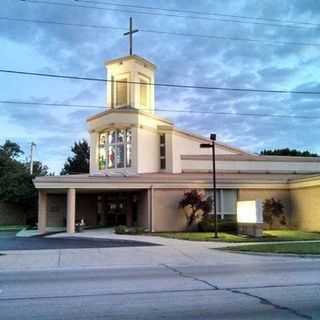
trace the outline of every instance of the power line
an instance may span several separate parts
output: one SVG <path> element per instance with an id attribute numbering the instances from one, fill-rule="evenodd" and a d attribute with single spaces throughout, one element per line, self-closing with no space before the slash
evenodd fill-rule
<path id="1" fill-rule="evenodd" d="M 10 17 L 1 17 L 0 15 L 0 20 L 12 21 L 16 22 L 35 23 L 44 24 L 63 25 L 63 26 L 80 27 L 90 28 L 103 29 L 109 29 L 122 31 L 126 31 L 127 29 L 128 28 L 109 26 L 89 24 L 84 24 L 72 23 L 49 20 L 31 19 L 18 18 Z"/>
<path id="2" fill-rule="evenodd" d="M 320 91 L 308 91 L 286 90 L 257 89 L 242 88 L 224 87 L 205 86 L 195 85 L 172 84 L 168 83 L 145 83 L 145 85 L 162 87 L 177 88 L 190 89 L 213 90 L 229 91 L 242 92 L 269 93 L 280 94 L 299 94 L 320 95 Z M 67 75 L 44 73 L 40 73 L 21 71 L 4 69 L 0 69 L 0 73 L 19 74 L 19 75 L 36 76 L 54 78 L 68 79 L 73 80 L 80 80 L 102 82 L 107 82 L 136 84 L 140 84 L 140 82 L 134 81 L 124 81 L 104 79 L 102 78 L 84 77 Z"/>
<path id="3" fill-rule="evenodd" d="M 167 35 L 186 37 L 206 38 L 220 40 L 242 41 L 254 43 L 261 43 L 265 45 L 272 46 L 286 45 L 301 46 L 309 46 L 320 47 L 320 43 L 289 42 L 287 41 L 270 40 L 258 39 L 245 38 L 233 37 L 228 37 L 216 35 L 209 35 L 189 33 L 177 32 L 173 32 L 157 30 L 139 28 L 139 32 Z M 80 27 L 98 29 L 106 29 L 119 30 L 123 31 L 128 29 L 124 28 L 111 26 L 98 25 L 86 24 L 73 23 L 54 21 L 50 20 L 28 19 L 20 18 L 4 17 L 0 17 L 0 20 L 29 23 L 36 23 L 45 24 L 60 25 L 74 27 Z"/>
<path id="4" fill-rule="evenodd" d="M 73 1 L 80 2 L 89 3 L 93 3 L 109 5 L 123 7 L 129 7 L 143 9 L 153 10 L 157 10 L 171 12 L 177 12 L 195 14 L 203 15 L 208 16 L 216 16 L 236 18 L 252 20 L 256 20 L 276 22 L 293 24 L 304 25 L 308 25 L 318 27 L 320 27 L 320 24 L 309 22 L 278 19 L 261 17 L 246 16 L 240 15 L 225 14 L 214 12 L 197 11 L 191 10 L 172 9 L 161 7 L 154 7 L 137 5 L 125 4 L 121 4 L 113 2 L 107 1 L 103 1 L 75 0 Z"/>
<path id="5" fill-rule="evenodd" d="M 250 113 L 228 112 L 217 112 L 209 110 L 208 111 L 196 110 L 192 110 L 174 109 L 166 107 L 158 107 L 154 109 L 157 111 L 175 113 L 200 114 L 209 114 L 221 116 L 235 116 L 250 117 L 277 118 L 300 119 L 319 120 L 320 116 L 318 117 L 312 116 L 294 115 L 278 114 L 256 113 Z M 56 103 L 50 103 L 26 101 L 2 100 L 0 100 L 0 103 L 5 104 L 11 104 L 16 106 L 21 105 L 33 106 L 37 107 L 44 106 L 49 106 L 67 108 L 73 108 L 96 109 L 102 109 L 107 110 L 105 106 L 99 105 L 84 105 L 78 104 Z M 148 111 L 151 109 L 143 108 L 138 109 L 144 111 Z M 208 108 L 210 106 L 204 106 Z"/>
<path id="6" fill-rule="evenodd" d="M 190 19 L 203 20 L 223 22 L 237 23 L 244 24 L 248 24 L 277 27 L 294 28 L 298 28 L 311 29 L 316 27 L 307 27 L 302 25 L 284 24 L 271 23 L 252 21 L 246 21 L 231 19 L 214 18 L 210 17 L 200 16 L 181 15 L 146 11 L 139 11 L 123 9 L 113 8 L 109 8 L 96 6 L 72 4 L 68 3 L 52 1 L 38 0 L 21 0 L 21 1 L 30 3 L 39 4 L 46 4 L 59 6 L 63 6 L 75 8 L 83 8 L 101 10 L 109 11 L 114 12 L 120 12 L 132 14 L 148 15 L 155 16 L 163 16 L 168 17 Z M 97 4 L 101 4 L 101 2 L 97 1 L 75 1 L 77 2 Z M 102 3 L 102 4 L 107 5 L 106 3 Z"/>

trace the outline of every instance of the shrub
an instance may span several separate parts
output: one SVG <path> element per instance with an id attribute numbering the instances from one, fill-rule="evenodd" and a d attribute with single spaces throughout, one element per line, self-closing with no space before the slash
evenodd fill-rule
<path id="1" fill-rule="evenodd" d="M 137 235 L 142 234 L 145 232 L 145 228 L 143 227 L 131 227 L 133 228 L 129 228 L 129 234 Z"/>
<path id="2" fill-rule="evenodd" d="M 145 228 L 143 227 L 129 227 L 122 225 L 120 225 L 115 227 L 115 233 L 118 234 L 136 235 L 143 234 L 145 232 Z"/>
<path id="3" fill-rule="evenodd" d="M 123 225 L 118 225 L 120 226 L 116 226 L 115 229 L 115 233 L 118 234 L 127 234 L 128 232 L 128 227 Z"/>
<path id="4" fill-rule="evenodd" d="M 223 220 L 219 218 L 218 223 L 218 231 L 221 232 L 227 232 L 236 233 L 237 231 L 237 224 L 234 217 L 227 217 Z M 199 231 L 206 232 L 214 232 L 215 230 L 215 217 L 212 215 L 206 215 L 199 224 Z"/>

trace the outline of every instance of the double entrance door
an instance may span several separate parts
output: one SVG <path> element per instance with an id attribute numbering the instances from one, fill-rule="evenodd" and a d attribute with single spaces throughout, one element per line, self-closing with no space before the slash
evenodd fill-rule
<path id="1" fill-rule="evenodd" d="M 111 192 L 98 196 L 98 224 L 101 225 L 111 227 L 119 225 L 136 226 L 138 223 L 138 193 L 128 192 Z"/>

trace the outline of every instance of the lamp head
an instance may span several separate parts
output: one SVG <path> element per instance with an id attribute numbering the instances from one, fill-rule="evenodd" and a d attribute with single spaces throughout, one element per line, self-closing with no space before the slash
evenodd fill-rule
<path id="1" fill-rule="evenodd" d="M 216 134 L 212 133 L 210 135 L 210 140 L 215 141 L 216 139 Z"/>
<path id="2" fill-rule="evenodd" d="M 200 148 L 210 148 L 213 146 L 211 144 L 203 143 L 201 143 L 200 146 Z"/>

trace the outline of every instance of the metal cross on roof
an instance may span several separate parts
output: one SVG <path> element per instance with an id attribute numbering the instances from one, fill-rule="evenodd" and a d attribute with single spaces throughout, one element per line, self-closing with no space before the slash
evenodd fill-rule
<path id="1" fill-rule="evenodd" d="M 129 24 L 129 31 L 124 33 L 123 35 L 127 36 L 128 34 L 129 36 L 129 53 L 130 55 L 134 54 L 132 52 L 132 35 L 140 30 L 137 29 L 133 30 L 132 27 L 132 17 L 130 17 Z"/>

